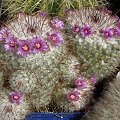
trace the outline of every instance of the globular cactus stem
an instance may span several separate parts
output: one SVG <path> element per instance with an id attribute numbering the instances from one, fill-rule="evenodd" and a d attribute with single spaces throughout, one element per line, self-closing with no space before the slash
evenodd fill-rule
<path id="1" fill-rule="evenodd" d="M 69 33 L 73 35 L 67 39 L 70 39 L 71 41 L 71 46 L 73 46 L 73 50 L 76 54 L 78 57 L 83 67 L 82 68 L 81 74 L 85 75 L 94 74 L 99 79 L 105 77 L 105 76 L 110 74 L 115 71 L 117 66 L 119 65 L 120 53 L 120 28 L 118 25 L 119 19 L 117 16 L 111 15 L 112 13 L 106 9 L 104 8 L 94 8 L 84 7 L 78 10 L 70 10 L 67 12 L 67 16 L 66 20 L 68 24 L 67 29 L 67 30 L 72 31 Z"/>
<path id="2" fill-rule="evenodd" d="M 18 120 L 24 119 L 27 113 L 28 115 L 29 111 L 30 113 L 29 108 L 27 101 L 26 102 L 25 98 L 21 93 L 17 92 L 12 92 L 4 89 L 4 91 L 3 89 L 0 93 L 0 120 L 9 120 L 7 119 L 13 120 L 17 119 Z"/>

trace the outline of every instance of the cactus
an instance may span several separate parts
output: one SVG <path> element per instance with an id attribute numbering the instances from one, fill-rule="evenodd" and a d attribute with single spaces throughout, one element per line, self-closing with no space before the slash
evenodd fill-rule
<path id="1" fill-rule="evenodd" d="M 11 88 L 16 91 L 19 91 L 23 93 L 29 93 L 33 90 L 35 89 L 37 82 L 36 76 L 34 76 L 34 73 L 30 73 L 32 72 L 21 70 L 23 71 L 19 70 L 17 71 L 12 74 L 11 75 L 9 80 L 10 88 Z"/>
<path id="2" fill-rule="evenodd" d="M 70 84 L 72 85 L 73 81 L 78 77 L 80 73 L 79 68 L 77 68 L 80 64 L 76 57 L 69 51 L 69 41 L 65 39 L 63 32 L 62 32 L 64 28 L 64 23 L 60 20 L 59 19 L 54 17 L 50 19 L 47 18 L 47 14 L 41 11 L 40 12 L 32 15 L 26 15 L 22 13 L 19 13 L 18 17 L 16 18 L 12 21 L 7 23 L 5 27 L 2 27 L 0 40 L 1 40 L 1 52 L 0 57 L 2 62 L 4 62 L 9 70 L 11 70 L 11 73 L 9 77 L 9 86 L 11 90 L 13 90 L 21 92 L 30 97 L 28 101 L 32 104 L 29 106 L 33 106 L 37 111 L 41 111 L 49 106 L 52 100 L 54 95 L 57 91 L 55 89 L 58 84 L 59 84 L 59 80 L 63 82 L 63 84 L 67 82 L 69 83 L 66 87 L 70 88 L 71 89 L 69 85 Z M 63 107 L 64 111 L 73 111 L 77 108 L 70 109 L 69 103 L 65 106 L 69 105 L 68 109 L 67 109 Z M 85 104 L 83 103 L 85 102 L 87 97 L 86 97 L 83 102 L 82 108 Z M 67 96 L 67 92 L 63 93 L 65 92 L 61 93 Z M 82 109 L 80 105 L 78 109 Z M 58 96 L 54 97 L 57 99 Z M 67 99 L 66 97 L 66 101 L 67 103 Z M 28 95 L 31 94 L 30 96 Z M 60 99 L 63 100 L 65 99 Z"/>
<path id="3" fill-rule="evenodd" d="M 4 64 L 1 60 L 0 62 L 0 90 L 2 90 L 4 85 L 4 81 L 5 83 L 4 78 L 5 65 L 2 64 Z"/>
<path id="4" fill-rule="evenodd" d="M 60 71 L 59 73 L 58 68 L 50 68 L 52 69 L 44 70 L 44 72 L 40 71 L 41 70 L 36 71 L 36 73 L 38 80 L 36 87 L 32 92 L 32 96 L 31 94 L 30 97 L 29 96 L 31 103 L 36 109 L 37 111 L 41 111 L 43 108 L 47 111 L 48 108 L 47 107 L 50 103 L 52 99 L 55 85 L 57 84 L 61 76 L 59 75 Z M 38 97 L 39 96 L 41 97 Z"/>
<path id="5" fill-rule="evenodd" d="M 12 120 L 16 119 L 19 120 L 24 119 L 27 113 L 29 113 L 29 109 L 28 104 L 24 98 L 23 100 L 24 96 L 21 96 L 20 93 L 16 92 L 11 92 L 7 90 L 2 90 L 0 93 L 0 120 L 8 120 L 8 119 Z M 23 101 L 25 102 L 22 102 Z"/>
<path id="6" fill-rule="evenodd" d="M 85 75 L 86 76 L 92 74 L 96 75 L 97 79 L 99 79 L 105 77 L 105 76 L 110 74 L 115 71 L 117 66 L 119 65 L 120 54 L 120 40 L 119 42 L 120 36 L 120 32 L 118 27 L 117 26 L 118 21 L 118 17 L 113 15 L 114 16 L 111 15 L 112 13 L 104 8 L 105 9 L 89 8 L 87 7 L 86 9 L 85 7 L 78 10 L 69 10 L 67 13 L 67 19 L 66 19 L 68 24 L 67 26 L 68 28 L 66 29 L 71 29 L 68 31 L 72 34 L 69 38 L 71 41 L 71 45 L 75 54 L 77 55 L 82 66 L 81 74 Z"/>
<path id="7" fill-rule="evenodd" d="M 48 20 L 45 13 L 40 12 L 40 13 L 35 16 L 27 16 L 20 13 L 18 18 L 15 20 L 14 20 L 6 25 L 7 28 L 3 28 L 3 30 L 1 30 L 1 34 L 2 36 L 8 34 L 7 39 L 5 42 L 4 39 L 6 39 L 1 37 L 1 43 L 6 43 L 6 44 L 1 46 L 1 52 L 2 54 L 0 55 L 2 60 L 5 61 L 5 59 L 9 61 L 9 64 L 17 69 L 19 68 L 20 69 L 22 68 L 27 69 L 25 68 L 32 69 L 36 69 L 36 67 L 39 68 L 46 69 L 41 67 L 44 66 L 45 62 L 50 67 L 53 65 L 55 65 L 51 62 L 48 61 L 51 60 L 56 63 L 57 62 L 58 62 L 61 56 L 61 52 L 63 54 L 65 50 L 66 49 L 61 46 L 60 45 L 57 49 L 58 44 L 62 44 L 63 41 L 58 41 L 64 38 L 63 37 L 61 33 L 59 32 L 58 31 L 59 35 L 54 32 L 54 29 L 51 28 Z M 36 47 L 40 47 L 38 46 L 36 46 L 34 49 L 34 44 L 37 45 L 41 44 L 40 49 Z M 54 37 L 56 37 L 56 41 L 54 40 L 53 42 Z M 53 55 L 53 52 L 55 52 L 55 55 Z M 9 60 L 11 59 L 11 55 L 13 60 Z M 24 51 L 22 48 L 25 47 Z M 29 43 L 32 41 L 34 43 Z M 29 48 L 26 51 L 25 49 Z M 47 41 L 48 39 L 49 43 Z M 41 62 L 39 61 L 40 59 L 41 61 Z M 13 42 L 12 44 L 10 43 Z M 40 54 L 37 53 L 39 52 Z M 36 64 L 31 64 L 34 63 Z M 51 41 L 51 45 L 50 43 Z"/>
<path id="8" fill-rule="evenodd" d="M 3 82 L 3 72 L 0 72 L 0 90 L 2 88 L 3 84 L 4 80 Z"/>
<path id="9" fill-rule="evenodd" d="M 70 83 L 72 83 L 74 79 L 78 77 L 80 74 L 80 66 L 81 68 L 80 63 L 75 56 L 70 55 L 70 56 L 65 59 L 61 62 L 59 66 L 60 66 L 61 75 L 64 80 Z"/>
<path id="10" fill-rule="evenodd" d="M 61 109 L 62 112 L 71 112 L 78 111 L 83 108 L 84 108 L 87 103 L 88 105 L 90 98 L 91 93 L 92 95 L 92 90 L 94 89 L 93 85 L 94 87 L 93 77 L 92 77 L 88 79 L 87 79 L 83 77 L 79 76 L 76 80 L 75 78 L 74 81 L 70 83 L 69 84 L 67 80 L 66 82 L 61 84 L 60 82 L 57 86 L 57 87 L 56 91 L 53 96 L 55 97 L 53 99 Z"/>

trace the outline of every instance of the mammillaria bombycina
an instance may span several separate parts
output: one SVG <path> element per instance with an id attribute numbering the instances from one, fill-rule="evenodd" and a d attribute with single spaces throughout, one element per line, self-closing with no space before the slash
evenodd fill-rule
<path id="1" fill-rule="evenodd" d="M 92 77 L 91 77 L 87 79 L 83 77 L 80 76 L 72 81 L 74 81 L 74 83 L 70 83 L 72 84 L 65 82 L 67 83 L 61 84 L 59 84 L 59 86 L 57 90 L 57 93 L 54 94 L 55 98 L 54 99 L 58 106 L 64 111 L 64 110 L 68 112 L 71 111 L 69 112 L 77 111 L 81 109 L 87 104 L 89 103 L 89 101 L 90 95 L 91 95 L 94 88 L 93 86 L 95 85 L 95 84 L 92 79 Z M 80 84 L 81 81 L 81 86 Z"/>
<path id="2" fill-rule="evenodd" d="M 40 111 L 57 112 L 57 105 L 64 112 L 70 112 L 77 111 L 85 107 L 86 104 L 88 103 L 96 82 L 98 78 L 104 77 L 114 70 L 118 63 L 113 65 L 113 61 L 117 61 L 119 58 L 119 28 L 117 25 L 117 18 L 113 16 L 112 18 L 108 20 L 108 23 L 101 23 L 101 15 L 104 21 L 110 17 L 110 13 L 107 13 L 104 9 L 86 8 L 82 8 L 79 10 L 75 10 L 67 12 L 67 23 L 65 26 L 63 21 L 62 21 L 57 18 L 49 19 L 46 14 L 40 12 L 32 15 L 27 15 L 20 13 L 17 18 L 10 22 L 4 27 L 2 27 L 0 34 L 0 39 L 1 51 L 0 57 L 2 62 L 6 63 L 6 70 L 8 66 L 11 73 L 8 77 L 9 88 L 14 91 L 18 91 L 15 94 L 15 99 L 12 99 L 12 102 L 19 103 L 19 97 L 21 97 L 19 92 L 29 96 L 28 102 L 34 107 L 36 111 Z M 49 107 L 52 102 L 56 104 L 56 108 L 52 107 L 52 111 Z M 84 10 L 86 14 L 82 14 Z M 67 29 L 64 32 L 64 27 Z M 10 95 L 13 96 L 14 92 Z M 74 16 L 75 20 L 72 20 Z M 66 35 L 64 33 L 67 31 Z M 106 14 L 106 16 L 103 15 Z"/>
<path id="3" fill-rule="evenodd" d="M 5 27 L 3 26 L 0 33 L 0 55 L 1 61 L 5 63 L 7 69 L 11 70 L 10 71 L 9 75 L 7 78 L 10 89 L 21 92 L 28 95 L 32 92 L 33 92 L 33 96 L 29 98 L 30 103 L 33 99 L 33 104 L 36 108 L 37 105 L 37 110 L 40 110 L 40 107 L 42 106 L 48 105 L 51 101 L 51 97 L 53 96 L 48 97 L 49 92 L 53 91 L 54 87 L 58 82 L 61 76 L 59 70 L 58 66 L 63 56 L 67 50 L 66 45 L 67 44 L 63 45 L 64 41 L 63 33 L 59 30 L 57 30 L 56 34 L 55 31 L 54 26 L 53 24 L 51 28 L 51 24 L 46 13 L 40 11 L 40 12 L 37 13 L 33 15 L 26 15 L 23 13 L 19 13 L 17 17 L 11 21 L 7 23 Z M 39 104 L 34 104 L 35 99 Z M 61 20 L 62 24 L 64 23 Z M 53 34 L 55 33 L 55 37 Z M 34 94 L 35 92 L 36 96 Z M 40 97 L 37 96 L 42 96 Z"/>
<path id="4" fill-rule="evenodd" d="M 42 57 L 42 60 L 47 61 L 44 63 L 50 63 L 49 61 L 50 59 L 56 61 L 56 62 L 61 58 L 56 58 L 59 57 L 60 57 L 63 50 L 64 49 L 65 50 L 64 46 L 62 46 L 64 39 L 61 32 L 59 31 L 55 34 L 56 36 L 56 39 L 52 39 L 55 38 L 55 37 L 52 37 L 51 35 L 54 30 L 54 28 L 51 28 L 47 14 L 43 15 L 40 14 L 41 12 L 41 10 L 38 14 L 32 15 L 26 15 L 23 13 L 19 13 L 18 17 L 16 18 L 12 21 L 7 23 L 6 26 L 7 27 L 2 27 L 0 34 L 1 48 L 1 53 L 2 53 L 0 58 L 7 62 L 7 60 L 11 59 L 12 56 L 12 60 L 10 62 L 9 60 L 9 65 L 16 67 L 24 67 L 24 68 L 28 67 L 33 68 L 40 67 L 42 62 L 38 62 L 38 58 L 40 60 Z M 50 39 L 48 39 L 48 34 L 51 36 Z M 53 52 L 58 53 L 52 56 Z M 59 47 L 57 48 L 54 47 L 58 45 L 59 43 Z M 55 45 L 53 46 L 52 47 L 52 42 Z M 36 64 L 31 64 L 34 62 Z M 49 60 L 47 59 L 49 56 Z M 52 41 L 51 43 L 49 42 Z"/>
<path id="5" fill-rule="evenodd" d="M 80 77 L 81 64 L 75 55 L 69 51 L 69 46 L 70 44 L 68 39 L 67 41 L 63 33 L 64 29 L 64 22 L 57 18 L 53 18 L 50 23 L 46 13 L 42 12 L 32 15 L 26 15 L 23 13 L 19 13 L 18 17 L 13 20 L 6 25 L 6 27 L 2 27 L 1 34 L 1 52 L 0 57 L 2 61 L 4 61 L 11 71 L 10 75 L 8 77 L 8 81 L 10 89 L 15 90 L 13 91 L 18 91 L 28 96 L 29 96 L 29 103 L 38 111 L 48 110 L 46 109 L 54 98 L 54 93 L 57 99 L 57 88 L 56 86 L 60 84 L 60 81 L 63 81 L 63 86 L 67 85 L 65 89 L 69 88 L 67 93 L 61 92 L 61 93 L 66 95 L 65 99 L 61 98 L 63 100 L 67 102 L 65 109 L 63 105 L 64 111 L 71 111 L 69 104 L 71 104 L 68 99 L 67 95 L 72 89 L 69 84 L 74 85 L 74 81 L 79 75 Z M 89 92 L 88 93 L 82 102 L 82 106 L 79 104 L 81 100 L 81 89 L 76 89 L 79 93 L 79 101 L 75 102 L 75 107 L 72 107 L 72 111 L 81 109 L 81 107 L 85 105 L 84 102 L 86 102 L 86 97 L 88 100 L 90 89 L 86 91 Z M 12 102 L 20 102 L 13 99 L 12 98 Z M 53 111 L 57 111 L 57 109 L 53 109 Z M 13 93 L 10 95 L 12 96 L 15 94 Z M 15 96 L 17 99 L 19 96 Z"/>
<path id="6" fill-rule="evenodd" d="M 19 120 L 24 119 L 26 115 L 30 112 L 29 109 L 28 103 L 26 101 L 23 95 L 22 97 L 21 94 L 18 92 L 11 92 L 6 90 L 2 90 L 2 93 L 0 93 L 0 120 L 16 120 L 14 119 Z M 15 98 L 18 99 L 19 96 L 19 100 L 14 100 L 16 99 Z M 12 98 L 10 97 L 14 97 L 14 98 Z M 18 103 L 19 101 L 19 105 Z"/>
<path id="7" fill-rule="evenodd" d="M 82 65 L 81 74 L 86 75 L 84 76 L 92 74 L 96 75 L 97 79 L 99 79 L 105 77 L 105 76 L 110 74 L 116 70 L 116 68 L 120 62 L 119 60 L 120 58 L 120 35 L 119 30 L 120 32 L 119 23 L 119 18 L 113 15 L 111 15 L 112 13 L 105 8 L 94 8 L 84 7 L 77 10 L 70 10 L 68 11 L 66 20 L 69 25 L 67 29 L 71 29 L 71 37 L 69 37 L 71 40 L 71 45 L 73 49 L 74 53 L 76 53 Z"/>

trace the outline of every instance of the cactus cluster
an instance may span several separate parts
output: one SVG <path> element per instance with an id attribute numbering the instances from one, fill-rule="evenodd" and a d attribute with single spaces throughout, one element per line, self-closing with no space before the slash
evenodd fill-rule
<path id="1" fill-rule="evenodd" d="M 95 74 L 98 79 L 103 78 L 108 75 L 115 71 L 117 66 L 119 65 L 120 59 L 120 28 L 118 24 L 119 22 L 119 18 L 116 16 L 112 15 L 112 13 L 105 8 L 100 9 L 96 8 L 91 8 L 85 7 L 78 10 L 71 10 L 67 11 L 67 20 L 69 33 L 71 33 L 71 37 L 68 37 L 71 39 L 73 51 L 75 51 L 76 54 L 81 62 L 82 66 L 83 66 L 81 72 L 84 75 Z"/>
<path id="2" fill-rule="evenodd" d="M 74 87 L 74 80 L 80 77 L 80 72 L 79 67 L 80 63 L 76 56 L 72 54 L 69 50 L 69 40 L 66 40 L 64 30 L 63 30 L 65 26 L 64 22 L 59 19 L 54 17 L 49 19 L 46 13 L 40 11 L 38 13 L 31 15 L 26 15 L 20 12 L 17 17 L 3 26 L 0 32 L 1 53 L 0 56 L 1 60 L 5 63 L 7 68 L 12 71 L 8 77 L 9 88 L 11 91 L 20 92 L 25 96 L 29 97 L 28 103 L 30 108 L 29 109 L 33 108 L 37 111 L 42 111 L 43 109 L 47 111 L 49 105 L 53 100 L 59 107 L 59 104 L 64 111 L 71 111 L 78 110 L 84 107 L 85 103 L 89 97 L 89 93 L 94 86 L 94 82 L 89 78 L 84 79 L 80 78 L 81 83 L 80 88 Z M 73 91 L 77 92 L 79 95 L 75 103 L 72 97 L 70 101 L 69 94 Z M 61 96 L 61 101 L 56 100 Z M 82 102 L 77 109 L 77 104 Z M 67 102 L 67 104 L 61 104 Z M 82 97 L 83 95 L 83 99 L 81 99 Z M 73 96 L 74 98 L 74 93 Z M 53 110 L 56 111 L 58 110 Z"/>
<path id="3" fill-rule="evenodd" d="M 56 6 L 60 3 L 59 7 L 65 5 L 58 11 L 62 14 L 65 7 L 72 8 L 65 11 L 64 19 L 55 16 L 53 17 L 49 16 L 49 14 L 41 10 L 37 11 L 39 4 L 41 9 L 46 9 L 46 11 L 55 13 L 56 9 L 47 9 L 45 5 L 48 0 L 43 1 L 39 0 L 34 1 L 32 0 L 24 1 L 20 0 L 18 1 L 11 2 L 12 5 L 19 6 L 23 5 L 24 11 L 18 10 L 19 12 L 14 18 L 4 23 L 1 28 L 0 33 L 0 62 L 4 64 L 4 69 L 0 67 L 0 87 L 2 90 L 0 88 L 0 115 L 2 119 L 9 120 L 7 119 L 13 120 L 15 119 L 20 120 L 24 118 L 27 113 L 35 111 L 44 112 L 71 112 L 78 111 L 85 107 L 89 103 L 90 97 L 93 92 L 95 84 L 97 80 L 110 74 L 117 69 L 117 67 L 120 61 L 120 20 L 117 16 L 113 16 L 112 13 L 104 8 L 97 8 L 92 6 L 97 6 L 95 2 L 97 0 L 90 0 L 83 3 L 90 7 L 79 7 L 81 5 L 83 6 L 82 1 L 74 0 L 76 1 L 62 0 L 57 2 L 50 0 L 47 5 L 52 4 Z M 38 12 L 31 13 L 35 10 Z M 32 12 L 32 8 L 35 8 Z"/>

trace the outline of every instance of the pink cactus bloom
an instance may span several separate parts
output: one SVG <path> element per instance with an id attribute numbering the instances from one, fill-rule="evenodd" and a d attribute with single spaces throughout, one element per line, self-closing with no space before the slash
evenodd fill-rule
<path id="1" fill-rule="evenodd" d="M 74 25 L 72 29 L 73 32 L 76 33 L 80 33 L 80 26 L 78 25 Z"/>
<path id="2" fill-rule="evenodd" d="M 97 79 L 95 75 L 94 74 L 90 79 L 94 85 L 95 83 L 96 85 Z"/>
<path id="3" fill-rule="evenodd" d="M 4 41 L 10 34 L 10 32 L 6 27 L 4 30 L 3 28 L 0 32 L 0 41 Z"/>
<path id="4" fill-rule="evenodd" d="M 32 42 L 33 46 L 33 53 L 35 53 L 44 52 L 49 50 L 49 47 L 46 42 L 43 38 L 39 38 L 35 37 L 37 38 L 33 38 Z"/>
<path id="5" fill-rule="evenodd" d="M 26 57 L 30 54 L 32 49 L 31 42 L 28 40 L 21 40 L 18 42 L 18 46 L 19 46 L 17 50 L 17 54 L 23 56 L 21 57 Z"/>
<path id="6" fill-rule="evenodd" d="M 47 16 L 47 13 L 42 11 L 40 11 L 39 14 L 40 17 L 44 17 L 43 18 Z"/>
<path id="7" fill-rule="evenodd" d="M 67 96 L 68 101 L 73 102 L 80 100 L 79 99 L 79 92 L 75 91 L 72 91 L 68 93 Z"/>
<path id="8" fill-rule="evenodd" d="M 66 9 L 65 12 L 65 13 L 68 17 L 72 12 L 72 10 L 70 9 Z"/>
<path id="9" fill-rule="evenodd" d="M 89 25 L 84 25 L 81 29 L 81 31 L 80 32 L 83 37 L 86 37 L 91 35 L 92 33 L 92 31 Z"/>
<path id="10" fill-rule="evenodd" d="M 6 51 L 11 51 L 16 49 L 17 45 L 17 40 L 14 36 L 10 36 L 6 38 L 5 45 L 4 46 Z"/>
<path id="11" fill-rule="evenodd" d="M 14 103 L 19 104 L 23 102 L 23 94 L 19 92 L 12 92 L 9 94 L 10 102 Z"/>
<path id="12" fill-rule="evenodd" d="M 79 89 L 83 89 L 87 87 L 87 83 L 86 83 L 85 79 L 81 78 L 77 78 L 79 79 L 76 79 L 74 85 L 75 83 L 75 86 Z"/>
<path id="13" fill-rule="evenodd" d="M 116 27 L 118 28 L 114 28 L 113 31 L 113 36 L 118 37 L 120 37 L 120 28 Z"/>
<path id="14" fill-rule="evenodd" d="M 112 38 L 113 37 L 113 33 L 112 29 L 106 28 L 107 29 L 103 29 L 101 32 L 102 36 L 107 39 Z"/>
<path id="15" fill-rule="evenodd" d="M 18 18 L 22 19 L 21 18 L 25 15 L 24 14 L 23 12 L 19 12 L 18 14 Z"/>
<path id="16" fill-rule="evenodd" d="M 64 41 L 63 37 L 60 32 L 53 32 L 49 34 L 48 35 L 48 39 L 52 44 L 56 46 L 60 46 L 63 42 Z"/>
<path id="17" fill-rule="evenodd" d="M 119 19 L 119 16 L 115 15 L 114 17 L 116 21 L 119 21 L 120 17 Z"/>
<path id="18" fill-rule="evenodd" d="M 59 29 L 60 30 L 64 29 L 64 22 L 58 19 L 59 18 L 54 18 L 51 20 L 51 24 L 54 29 Z"/>

